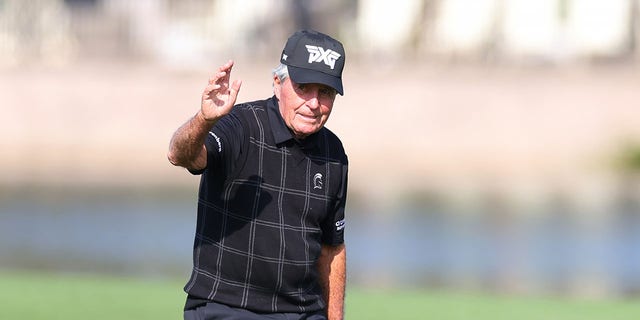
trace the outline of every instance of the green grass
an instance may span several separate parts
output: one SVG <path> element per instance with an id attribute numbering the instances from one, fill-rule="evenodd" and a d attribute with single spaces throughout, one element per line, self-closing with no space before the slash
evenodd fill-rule
<path id="1" fill-rule="evenodd" d="M 607 320 L 640 319 L 640 301 L 596 300 L 580 300 L 565 298 L 520 297 L 474 293 L 466 293 L 422 291 L 375 291 L 351 290 L 348 294 L 348 319 L 392 319 L 396 320 L 439 319 L 511 320 L 515 319 L 522 320 L 581 320 L 600 319 Z"/>
<path id="2" fill-rule="evenodd" d="M 65 319 L 181 319 L 185 295 L 182 291 L 182 281 L 128 279 L 105 276 L 67 275 L 35 273 L 0 272 L 0 319 L 14 320 Z M 396 320 L 437 319 L 489 319 L 493 320 L 508 319 L 582 320 L 599 319 L 613 320 L 640 319 L 640 300 L 585 300 L 500 296 L 471 293 L 458 293 L 415 290 L 367 290 L 360 288 L 351 288 L 347 294 L 347 320 L 363 320 L 392 319 Z"/>
<path id="3" fill-rule="evenodd" d="M 0 319 L 15 320 L 62 319 L 91 319 L 95 320 L 108 319 L 182 319 L 181 308 L 184 302 L 184 294 L 181 289 L 183 285 L 178 282 L 156 281 L 146 281 L 137 279 L 117 278 L 104 276 L 74 275 L 63 275 L 39 273 L 0 273 Z"/>

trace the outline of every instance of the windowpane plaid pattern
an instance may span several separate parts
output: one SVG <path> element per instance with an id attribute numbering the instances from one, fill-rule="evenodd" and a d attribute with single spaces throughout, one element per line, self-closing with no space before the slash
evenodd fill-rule
<path id="1" fill-rule="evenodd" d="M 313 312 L 325 307 L 316 267 L 322 244 L 335 245 L 343 243 L 343 225 L 346 196 L 348 161 L 340 140 L 326 127 L 299 143 L 293 138 L 280 115 L 277 100 L 273 98 L 234 106 L 233 112 L 216 124 L 206 142 L 208 153 L 208 164 L 201 177 L 192 276 L 184 288 L 191 300 L 210 300 L 236 307 L 262 312 Z"/>

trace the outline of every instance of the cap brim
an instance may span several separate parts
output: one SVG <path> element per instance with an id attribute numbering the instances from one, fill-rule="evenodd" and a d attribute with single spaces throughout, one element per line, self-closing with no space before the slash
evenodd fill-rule
<path id="1" fill-rule="evenodd" d="M 313 70 L 291 66 L 287 66 L 288 72 L 290 77 L 294 82 L 299 83 L 317 83 L 326 85 L 334 89 L 341 95 L 343 95 L 343 89 L 342 82 L 341 78 L 337 77 L 321 72 Z"/>

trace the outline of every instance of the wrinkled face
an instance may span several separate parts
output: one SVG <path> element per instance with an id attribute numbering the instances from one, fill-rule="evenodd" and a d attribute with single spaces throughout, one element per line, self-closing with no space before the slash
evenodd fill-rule
<path id="1" fill-rule="evenodd" d="M 282 82 L 274 75 L 274 92 L 279 101 L 279 106 L 281 114 L 287 126 L 294 134 L 295 138 L 302 139 L 320 130 L 324 125 L 328 119 L 332 109 L 336 94 L 335 90 L 328 86 L 320 84 L 299 84 L 294 82 L 288 77 Z"/>

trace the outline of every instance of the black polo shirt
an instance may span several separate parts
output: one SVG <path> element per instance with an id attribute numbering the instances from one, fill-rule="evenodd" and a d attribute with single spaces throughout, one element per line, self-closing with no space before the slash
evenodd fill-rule
<path id="1" fill-rule="evenodd" d="M 206 141 L 208 156 L 207 168 L 195 174 L 202 174 L 200 188 L 192 274 L 184 290 L 189 294 L 186 309 L 210 300 L 258 312 L 311 312 L 326 308 L 316 266 L 322 244 L 338 245 L 344 242 L 344 214 L 346 197 L 348 161 L 339 138 L 329 130 L 325 128 L 301 141 L 296 141 L 282 119 L 276 98 L 236 105 L 230 114 L 219 121 L 211 131 Z"/>

